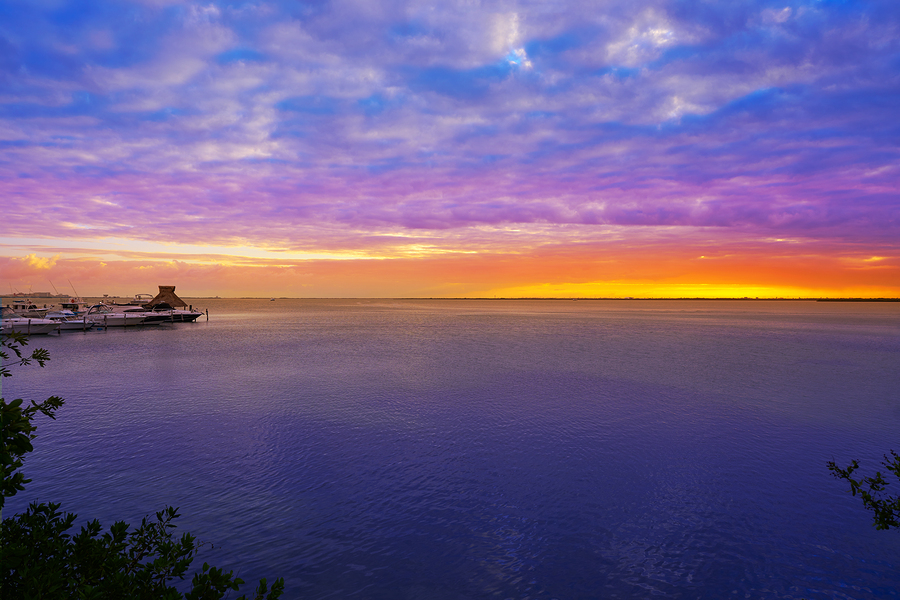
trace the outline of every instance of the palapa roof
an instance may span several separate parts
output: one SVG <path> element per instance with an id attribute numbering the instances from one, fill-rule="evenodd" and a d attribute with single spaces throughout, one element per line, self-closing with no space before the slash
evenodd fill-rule
<path id="1" fill-rule="evenodd" d="M 142 306 L 145 308 L 150 309 L 159 304 L 165 303 L 174 308 L 184 307 L 189 306 L 174 293 L 175 286 L 165 286 L 159 285 L 159 293 L 151 300 Z"/>

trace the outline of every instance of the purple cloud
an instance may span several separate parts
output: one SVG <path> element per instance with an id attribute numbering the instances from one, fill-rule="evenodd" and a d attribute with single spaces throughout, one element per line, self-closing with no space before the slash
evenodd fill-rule
<path id="1" fill-rule="evenodd" d="M 174 2 L 6 3 L 0 11 L 0 193 L 4 198 L 4 236 L 79 239 L 108 236 L 148 240 L 336 249 L 432 233 L 463 248 L 487 227 L 537 226 L 730 228 L 774 234 L 851 239 L 897 240 L 900 82 L 900 9 L 890 2 L 703 2 L 647 1 L 604 5 L 513 2 L 477 8 L 450 3 L 274 2 L 250 4 Z M 53 213 L 53 225 L 38 217 Z"/>

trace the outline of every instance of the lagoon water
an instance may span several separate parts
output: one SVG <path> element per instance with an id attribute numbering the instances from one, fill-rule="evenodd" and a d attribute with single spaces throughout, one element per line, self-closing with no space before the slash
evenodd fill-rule
<path id="1" fill-rule="evenodd" d="M 550 598 L 897 598 L 900 594 L 900 531 L 876 531 L 860 501 L 827 472 L 826 461 L 859 459 L 868 475 L 891 447 L 900 451 L 900 304 L 708 301 L 385 300 L 221 300 L 191 300 L 210 312 L 209 321 L 144 329 L 73 333 L 33 340 L 52 354 L 47 367 L 20 369 L 3 383 L 4 396 L 40 399 L 58 393 L 68 400 L 54 423 L 44 419 L 25 473 L 35 481 L 7 504 L 7 515 L 34 500 L 63 502 L 63 509 L 110 524 L 119 518 L 133 523 L 168 504 L 181 508 L 180 529 L 211 543 L 196 561 L 234 569 L 251 585 L 258 577 L 286 577 L 288 598 L 422 599 Z"/>

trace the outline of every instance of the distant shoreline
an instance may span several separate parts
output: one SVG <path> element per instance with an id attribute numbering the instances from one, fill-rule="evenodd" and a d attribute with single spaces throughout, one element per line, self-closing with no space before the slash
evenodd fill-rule
<path id="1" fill-rule="evenodd" d="M 721 298 L 699 297 L 274 297 L 258 297 L 184 296 L 185 299 L 196 300 L 333 300 L 496 300 L 509 301 L 513 300 L 582 301 L 731 301 L 778 302 L 880 302 L 900 302 L 900 298 L 818 298 L 814 297 L 794 298 L 773 298 L 735 297 Z M 72 297 L 63 295 L 48 296 L 44 295 L 24 296 L 16 294 L 0 295 L 0 299 L 4 301 L 28 299 L 34 302 L 57 300 Z M 106 301 L 129 300 L 124 297 L 112 297 L 85 296 L 85 300 L 100 302 Z"/>
<path id="2" fill-rule="evenodd" d="M 817 298 L 813 297 L 801 298 L 754 298 L 744 297 L 722 298 L 696 297 L 649 297 L 645 298 L 625 297 L 275 297 L 274 300 L 438 300 L 501 300 L 505 301 L 516 300 L 609 301 L 739 301 L 816 302 L 900 302 L 900 298 Z M 196 300 L 273 300 L 270 297 L 200 297 L 184 296 Z"/>
<path id="3" fill-rule="evenodd" d="M 817 302 L 900 302 L 900 299 L 896 298 L 826 298 L 822 299 L 818 299 Z"/>

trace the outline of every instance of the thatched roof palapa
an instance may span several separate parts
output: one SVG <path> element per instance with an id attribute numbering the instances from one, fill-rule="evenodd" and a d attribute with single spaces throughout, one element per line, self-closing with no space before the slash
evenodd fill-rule
<path id="1" fill-rule="evenodd" d="M 156 306 L 163 303 L 167 304 L 173 308 L 188 307 L 187 303 L 185 302 L 174 293 L 175 286 L 165 286 L 159 285 L 159 293 L 150 301 L 142 306 L 145 308 L 150 309 Z"/>

